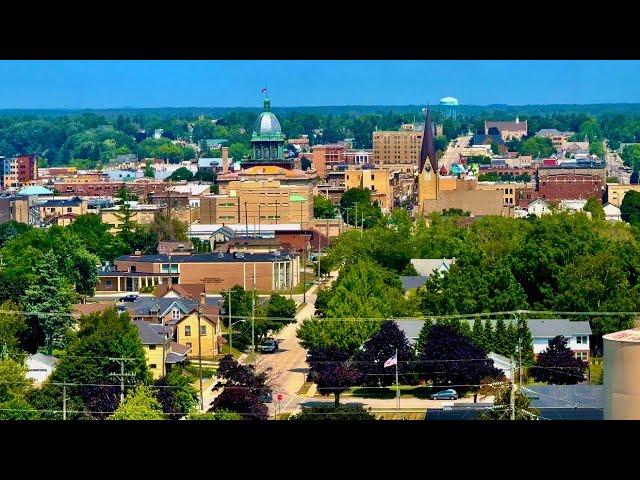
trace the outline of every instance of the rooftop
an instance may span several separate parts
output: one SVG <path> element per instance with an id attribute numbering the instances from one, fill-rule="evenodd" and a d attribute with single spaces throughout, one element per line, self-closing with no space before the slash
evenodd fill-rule
<path id="1" fill-rule="evenodd" d="M 430 276 L 421 276 L 400 276 L 401 283 L 403 288 L 405 292 L 412 289 L 416 289 L 424 285 Z"/>
<path id="2" fill-rule="evenodd" d="M 635 328 L 608 334 L 602 337 L 607 340 L 626 342 L 633 343 L 640 343 L 640 329 L 635 329 Z"/>
<path id="3" fill-rule="evenodd" d="M 286 251 L 279 255 L 272 253 L 245 253 L 241 256 L 228 253 L 218 252 L 220 253 L 207 253 L 184 255 L 171 255 L 170 258 L 171 263 L 225 263 L 266 262 L 283 261 L 288 259 Z M 149 255 L 126 255 L 118 257 L 116 261 L 125 261 L 147 263 L 169 263 L 169 255 L 151 254 Z"/>
<path id="4" fill-rule="evenodd" d="M 24 196 L 37 195 L 53 195 L 52 191 L 38 185 L 26 187 L 18 191 L 18 195 Z"/>

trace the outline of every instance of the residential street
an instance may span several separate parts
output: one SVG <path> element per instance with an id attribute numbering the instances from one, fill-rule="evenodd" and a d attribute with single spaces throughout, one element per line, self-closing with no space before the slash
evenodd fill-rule
<path id="1" fill-rule="evenodd" d="M 259 369 L 271 367 L 275 377 L 274 402 L 269 407 L 270 415 L 274 415 L 277 405 L 277 394 L 281 393 L 283 397 L 278 411 L 285 412 L 295 411 L 299 403 L 309 399 L 296 395 L 304 383 L 308 367 L 306 363 L 306 351 L 300 344 L 295 332 L 303 321 L 312 317 L 315 312 L 316 291 L 320 285 L 315 285 L 308 290 L 306 297 L 306 305 L 296 316 L 296 322 L 288 325 L 277 335 L 279 342 L 279 351 L 272 354 L 259 355 L 256 363 Z M 337 278 L 338 272 L 333 271 L 325 285 L 329 285 Z M 297 302 L 302 302 L 302 295 L 293 295 Z"/>

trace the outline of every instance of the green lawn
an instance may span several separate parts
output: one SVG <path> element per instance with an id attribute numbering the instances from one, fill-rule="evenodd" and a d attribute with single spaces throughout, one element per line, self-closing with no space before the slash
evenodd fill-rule
<path id="1" fill-rule="evenodd" d="M 312 382 L 305 382 L 302 386 L 297 393 L 298 395 L 305 396 L 309 391 L 313 384 Z"/>
<path id="2" fill-rule="evenodd" d="M 219 360 L 224 356 L 230 353 L 232 355 L 234 359 L 236 359 L 244 352 L 242 352 L 234 347 L 231 350 L 228 344 L 225 344 L 221 346 L 221 352 L 215 360 Z"/>
<path id="3" fill-rule="evenodd" d="M 375 415 L 376 419 L 381 420 L 425 420 L 426 411 L 405 411 L 401 410 L 397 412 L 391 412 L 387 411 L 381 412 L 377 412 L 375 409 L 370 412 Z"/>
<path id="4" fill-rule="evenodd" d="M 347 396 L 364 398 L 385 399 L 392 399 L 396 397 L 395 385 L 385 388 L 357 387 L 343 393 L 342 396 Z M 425 399 L 431 394 L 441 390 L 440 388 L 433 389 L 433 387 L 425 386 L 399 385 L 401 399 L 402 398 L 416 398 Z"/>
<path id="5" fill-rule="evenodd" d="M 307 273 L 305 281 L 307 286 L 306 289 L 308 290 L 312 285 L 313 287 L 314 282 L 318 277 L 315 275 L 308 273 Z M 303 285 L 303 277 L 301 274 L 300 278 L 300 282 L 293 289 L 293 294 L 301 294 L 304 292 Z"/>

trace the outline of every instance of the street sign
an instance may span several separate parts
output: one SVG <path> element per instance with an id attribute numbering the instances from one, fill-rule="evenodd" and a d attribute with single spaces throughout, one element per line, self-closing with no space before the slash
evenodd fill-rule
<path id="1" fill-rule="evenodd" d="M 282 394 L 278 393 L 280 394 L 277 394 L 276 398 L 279 402 L 283 400 L 283 398 L 284 398 Z"/>

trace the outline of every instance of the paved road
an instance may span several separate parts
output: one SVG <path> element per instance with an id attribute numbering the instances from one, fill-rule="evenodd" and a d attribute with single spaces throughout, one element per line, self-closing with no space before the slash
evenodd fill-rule
<path id="1" fill-rule="evenodd" d="M 279 412 L 290 412 L 295 410 L 299 403 L 309 399 L 296 395 L 304 383 L 308 369 L 306 361 L 306 351 L 300 344 L 296 334 L 297 329 L 303 321 L 312 317 L 315 312 L 316 291 L 319 285 L 315 285 L 308 290 L 306 295 L 307 303 L 296 316 L 296 322 L 288 325 L 278 334 L 279 346 L 279 351 L 272 354 L 258 355 L 256 362 L 258 369 L 271 367 L 274 378 L 274 403 L 269 404 L 270 415 L 274 414 L 277 407 L 277 394 L 281 393 L 284 397 L 279 406 Z M 337 278 L 338 272 L 334 270 L 325 285 L 329 285 Z M 301 300 L 302 295 L 294 295 L 294 298 Z"/>
<path id="2" fill-rule="evenodd" d="M 462 152 L 462 149 L 468 147 L 469 144 L 472 137 L 468 135 L 463 135 L 451 141 L 439 162 L 440 166 L 444 166 L 448 171 L 452 164 L 458 162 L 460 153 Z"/>
<path id="3" fill-rule="evenodd" d="M 608 145 L 606 145 L 605 153 L 606 169 L 606 173 L 607 177 L 618 177 L 620 183 L 626 184 L 630 183 L 630 179 L 631 173 L 625 170 L 622 159 L 620 157 L 617 152 L 615 152 L 608 148 Z"/>
<path id="4" fill-rule="evenodd" d="M 473 397 L 466 397 L 453 401 L 449 401 L 422 399 L 408 397 L 410 398 L 401 398 L 400 403 L 400 409 L 408 409 L 425 410 L 429 408 L 442 408 L 444 404 L 453 404 L 458 405 L 473 404 Z M 376 410 L 396 410 L 397 406 L 397 402 L 395 398 L 391 399 L 371 399 L 348 396 L 341 396 L 340 400 L 341 404 L 357 403 L 365 405 Z M 320 398 L 307 398 L 300 404 L 334 403 L 334 398 L 332 395 Z M 493 403 L 493 396 L 478 399 L 478 403 Z"/>

